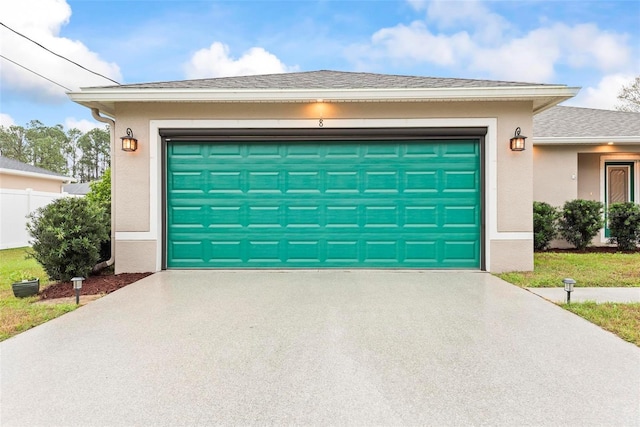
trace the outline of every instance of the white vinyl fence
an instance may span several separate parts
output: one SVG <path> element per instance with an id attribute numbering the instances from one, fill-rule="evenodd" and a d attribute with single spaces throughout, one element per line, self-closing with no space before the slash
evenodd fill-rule
<path id="1" fill-rule="evenodd" d="M 35 191 L 28 189 L 24 190 L 4 189 L 0 189 L 0 249 L 4 249 L 29 246 L 30 237 L 26 229 L 27 220 L 26 216 L 37 209 L 46 205 L 59 198 L 67 196 L 67 193 L 54 193 Z"/>

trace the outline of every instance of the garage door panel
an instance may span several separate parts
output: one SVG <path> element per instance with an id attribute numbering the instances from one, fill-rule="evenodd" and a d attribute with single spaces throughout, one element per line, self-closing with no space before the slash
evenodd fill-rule
<path id="1" fill-rule="evenodd" d="M 364 171 L 364 184 L 365 182 L 364 191 L 366 193 L 375 193 L 379 192 L 392 193 L 398 193 L 402 191 L 397 187 L 399 187 L 398 171 Z"/>
<path id="2" fill-rule="evenodd" d="M 282 262 L 281 251 L 282 249 L 280 240 L 249 240 L 247 243 L 247 255 L 246 257 L 248 262 Z"/>
<path id="3" fill-rule="evenodd" d="M 204 158 L 206 156 L 207 146 L 199 144 L 174 144 L 169 146 L 168 151 L 172 158 L 177 159 L 183 159 L 187 158 L 192 160 Z"/>
<path id="4" fill-rule="evenodd" d="M 443 208 L 444 212 L 443 217 L 444 221 L 442 225 L 445 227 L 454 227 L 467 226 L 475 229 L 479 224 L 478 211 L 476 206 L 448 206 Z"/>
<path id="5" fill-rule="evenodd" d="M 317 240 L 288 240 L 286 243 L 287 254 L 286 261 L 291 262 L 320 262 L 321 257 L 320 250 L 320 242 Z"/>
<path id="6" fill-rule="evenodd" d="M 292 172 L 287 172 L 285 178 L 286 178 L 284 192 L 287 193 L 294 193 L 321 194 L 321 189 L 320 185 L 321 181 L 320 171 L 294 171 Z"/>
<path id="7" fill-rule="evenodd" d="M 406 171 L 404 175 L 404 193 L 437 193 L 437 185 L 438 179 L 436 171 Z"/>
<path id="8" fill-rule="evenodd" d="M 325 151 L 324 147 L 305 144 L 296 144 L 292 145 L 285 146 L 285 157 L 289 159 L 303 158 L 308 159 L 317 159 L 323 156 Z"/>
<path id="9" fill-rule="evenodd" d="M 211 158 L 219 159 L 232 158 L 239 158 L 243 156 L 243 152 L 244 146 L 236 144 L 192 144 L 199 146 L 207 148 L 207 155 Z M 184 144 L 173 144 L 172 146 L 186 145 Z"/>
<path id="10" fill-rule="evenodd" d="M 434 228 L 438 227 L 438 208 L 435 206 L 405 206 L 404 211 L 404 228 Z"/>
<path id="11" fill-rule="evenodd" d="M 365 206 L 364 227 L 389 227 L 398 228 L 398 206 Z"/>
<path id="12" fill-rule="evenodd" d="M 437 248 L 439 242 L 431 240 L 407 240 L 404 244 L 404 261 L 406 262 L 421 263 L 428 262 L 433 264 L 438 262 L 437 256 L 438 252 Z"/>
<path id="13" fill-rule="evenodd" d="M 359 193 L 359 186 L 358 171 L 349 171 L 345 170 L 343 171 L 326 171 L 326 184 L 325 188 L 327 193 Z"/>
<path id="14" fill-rule="evenodd" d="M 207 219 L 208 219 L 208 228 L 222 228 L 226 229 L 233 228 L 241 228 L 246 226 L 246 221 L 244 217 L 242 207 L 240 206 L 210 206 Z"/>
<path id="15" fill-rule="evenodd" d="M 167 266 L 171 268 L 314 267 L 478 268 L 480 256 L 480 199 L 479 144 L 477 140 L 359 143 L 263 143 L 229 144 L 171 142 L 167 151 Z"/>
<path id="16" fill-rule="evenodd" d="M 473 171 L 446 171 L 444 174 L 444 192 L 454 191 L 456 192 L 467 191 L 475 192 L 478 179 L 477 173 Z"/>
<path id="17" fill-rule="evenodd" d="M 243 174 L 239 171 L 211 171 L 208 176 L 209 180 L 207 185 L 206 192 L 211 194 L 220 193 L 234 193 L 239 194 L 243 193 Z"/>
<path id="18" fill-rule="evenodd" d="M 202 207 L 184 207 L 174 206 L 170 215 L 171 221 L 170 227 L 191 228 L 205 228 L 205 216 Z"/>
<path id="19" fill-rule="evenodd" d="M 210 246 L 210 254 L 208 262 L 243 263 L 245 258 L 244 253 L 243 242 L 239 240 L 214 240 L 209 242 Z"/>
<path id="20" fill-rule="evenodd" d="M 282 210 L 281 206 L 273 205 L 271 206 L 249 206 L 248 211 L 248 221 L 247 225 L 250 229 L 252 227 L 265 228 L 281 228 Z"/>
<path id="21" fill-rule="evenodd" d="M 202 176 L 203 175 L 200 171 L 194 172 L 178 171 L 171 175 L 172 182 L 171 182 L 174 193 L 187 193 L 191 194 L 196 193 L 204 193 L 203 189 L 205 180 Z"/>

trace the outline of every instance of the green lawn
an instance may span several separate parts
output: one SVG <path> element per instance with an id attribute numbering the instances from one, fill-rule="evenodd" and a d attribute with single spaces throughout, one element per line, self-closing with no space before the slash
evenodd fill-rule
<path id="1" fill-rule="evenodd" d="M 604 303 L 598 304 L 594 302 L 586 302 L 582 303 L 561 304 L 562 307 L 617 335 L 621 338 L 640 347 L 640 303 L 627 304 L 615 303 Z"/>
<path id="2" fill-rule="evenodd" d="M 640 253 L 569 253 L 539 252 L 534 254 L 534 272 L 518 272 L 499 274 L 498 276 L 504 280 L 522 287 L 563 287 L 562 279 L 568 276 L 576 281 L 576 287 L 640 287 Z"/>
<path id="3" fill-rule="evenodd" d="M 501 274 L 497 275 L 506 281 L 522 287 L 563 287 L 562 278 L 570 277 L 576 280 L 576 286 L 587 287 L 640 287 L 640 253 L 566 253 L 540 252 L 534 254 L 534 272 L 518 272 Z M 558 304 L 568 310 L 636 345 L 640 346 L 640 303 L 625 304 L 617 303 L 605 303 L 585 302 L 584 303 Z"/>
<path id="4" fill-rule="evenodd" d="M 9 276 L 16 271 L 23 271 L 40 278 L 41 289 L 50 282 L 48 277 L 38 262 L 33 259 L 26 259 L 27 248 L 0 250 L 0 342 L 23 331 L 59 316 L 76 308 L 76 304 L 33 304 L 39 297 L 18 298 L 14 297 L 11 286 L 12 281 Z"/>

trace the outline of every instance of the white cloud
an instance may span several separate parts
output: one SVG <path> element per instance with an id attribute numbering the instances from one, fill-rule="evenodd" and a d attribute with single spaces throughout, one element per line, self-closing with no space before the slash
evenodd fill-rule
<path id="1" fill-rule="evenodd" d="M 372 36 L 372 43 L 383 49 L 382 55 L 399 60 L 407 60 L 421 62 L 429 62 L 441 65 L 453 65 L 466 55 L 473 44 L 467 33 L 458 33 L 451 37 L 433 34 L 423 22 L 415 21 L 410 26 L 400 25 L 395 27 L 380 30 Z"/>
<path id="2" fill-rule="evenodd" d="M 16 124 L 13 118 L 9 115 L 4 113 L 0 113 L 0 126 L 7 127 L 7 128 Z"/>
<path id="3" fill-rule="evenodd" d="M 78 129 L 82 132 L 85 133 L 93 129 L 98 128 L 105 129 L 105 124 L 83 119 L 78 120 L 78 119 L 71 117 L 67 117 L 64 124 L 64 128 L 68 130 L 74 128 Z"/>
<path id="4" fill-rule="evenodd" d="M 509 36 L 517 33 L 505 18 L 489 10 L 479 1 L 452 2 L 446 1 L 437 1 L 426 3 L 416 0 L 408 0 L 416 11 L 426 10 L 426 18 L 407 25 L 401 24 L 379 30 L 372 35 L 369 43 L 348 48 L 354 62 L 362 64 L 367 61 L 382 62 L 390 59 L 397 63 L 416 65 L 428 63 L 469 71 L 492 78 L 537 82 L 552 82 L 559 66 L 577 69 L 591 68 L 603 72 L 631 69 L 634 60 L 626 35 L 604 31 L 594 24 L 567 25 L 562 23 L 546 23 L 519 36 Z"/>
<path id="5" fill-rule="evenodd" d="M 439 28 L 445 30 L 455 28 L 462 26 L 473 32 L 475 40 L 483 42 L 498 41 L 503 37 L 503 32 L 511 31 L 512 25 L 508 20 L 497 14 L 490 11 L 482 2 L 473 0 L 462 1 L 436 0 L 428 3 L 427 12 L 427 19 Z"/>
<path id="6" fill-rule="evenodd" d="M 196 51 L 190 60 L 184 67 L 187 79 L 191 79 L 248 75 L 279 73 L 291 71 L 295 71 L 298 67 L 290 67 L 281 62 L 276 56 L 259 47 L 254 47 L 245 52 L 241 57 L 236 59 L 230 56 L 229 47 L 223 43 L 215 42 L 208 48 Z"/>
<path id="7" fill-rule="evenodd" d="M 635 77 L 629 74 L 614 74 L 603 77 L 595 87 L 584 87 L 576 97 L 566 102 L 564 105 L 578 106 L 581 107 L 613 110 L 620 102 L 617 98 L 622 86 L 631 84 Z"/>
<path id="8" fill-rule="evenodd" d="M 65 0 L 3 0 L 2 15 L 3 23 L 46 47 L 52 51 L 80 64 L 89 69 L 119 81 L 121 77 L 119 68 L 116 64 L 107 62 L 81 42 L 59 36 L 60 29 L 70 21 L 71 9 Z M 2 38 L 2 54 L 12 60 L 72 90 L 85 86 L 108 85 L 113 83 L 80 68 L 44 50 L 33 43 L 3 27 L 0 29 Z M 30 72 L 2 59 L 0 63 L 1 84 L 10 90 L 23 93 L 37 100 L 54 102 L 66 99 L 64 89 Z"/>

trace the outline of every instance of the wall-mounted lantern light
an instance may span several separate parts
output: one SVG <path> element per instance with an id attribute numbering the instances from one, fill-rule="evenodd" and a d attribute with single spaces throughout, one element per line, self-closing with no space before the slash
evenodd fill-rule
<path id="1" fill-rule="evenodd" d="M 525 141 L 527 137 L 520 134 L 521 132 L 521 128 L 517 127 L 515 131 L 514 138 L 513 136 L 510 140 L 510 149 L 513 151 L 524 151 L 525 149 Z"/>
<path id="2" fill-rule="evenodd" d="M 570 278 L 565 278 L 564 280 L 563 278 L 564 289 L 567 293 L 567 304 L 570 304 L 571 294 L 571 293 L 574 289 L 574 286 L 576 282 L 574 279 Z"/>
<path id="3" fill-rule="evenodd" d="M 78 305 L 79 303 L 80 291 L 82 287 L 82 282 L 86 279 L 83 277 L 73 277 L 71 280 L 73 284 L 73 288 L 75 292 L 76 298 L 76 304 Z"/>
<path id="4" fill-rule="evenodd" d="M 126 133 L 128 134 L 125 136 L 121 137 L 122 141 L 122 150 L 124 151 L 131 152 L 136 151 L 138 146 L 138 142 L 136 138 L 133 137 L 133 133 L 131 129 L 132 128 L 127 128 Z"/>

